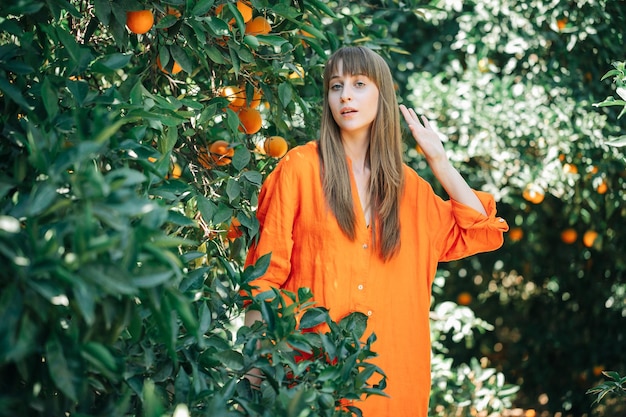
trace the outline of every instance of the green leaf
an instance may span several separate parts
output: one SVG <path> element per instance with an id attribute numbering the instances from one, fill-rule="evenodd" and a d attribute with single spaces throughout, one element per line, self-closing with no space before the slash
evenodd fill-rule
<path id="1" fill-rule="evenodd" d="M 229 198 L 229 202 L 231 202 L 231 203 L 240 196 L 241 191 L 241 187 L 238 182 L 234 179 L 233 178 L 229 178 L 227 182 L 226 188 L 226 192 Z"/>
<path id="2" fill-rule="evenodd" d="M 43 82 L 41 88 L 42 99 L 44 107 L 48 115 L 51 119 L 56 117 L 58 113 L 59 109 L 58 102 L 58 95 L 51 83 L 49 78 L 47 76 Z"/>
<path id="3" fill-rule="evenodd" d="M 262 174 L 256 171 L 246 171 L 241 174 L 244 179 L 252 184 L 257 186 L 261 186 L 262 184 L 263 179 Z"/>
<path id="4" fill-rule="evenodd" d="M 52 183 L 46 182 L 48 183 L 41 183 L 34 187 L 33 194 L 31 194 L 26 212 L 26 216 L 35 216 L 40 214 L 50 207 L 57 197 L 56 187 Z"/>
<path id="5" fill-rule="evenodd" d="M 244 270 L 241 277 L 242 279 L 242 283 L 248 283 L 264 275 L 268 268 L 270 263 L 271 257 L 271 252 L 258 258 L 255 264 L 247 266 Z"/>
<path id="6" fill-rule="evenodd" d="M 614 69 L 609 71 L 605 74 L 603 76 L 600 81 L 604 81 L 607 77 L 608 78 L 612 76 L 616 76 L 621 74 L 621 71 L 617 70 L 618 69 Z"/>
<path id="7" fill-rule="evenodd" d="M 323 12 L 329 16 L 333 18 L 337 17 L 335 13 L 325 4 L 318 0 L 308 0 L 310 1 L 304 3 L 306 7 L 310 10 L 311 10 L 311 8 L 319 10 Z"/>
<path id="8" fill-rule="evenodd" d="M 289 106 L 288 105 L 292 100 L 292 89 L 293 91 L 291 84 L 287 82 L 282 82 L 278 87 L 278 89 L 279 99 L 284 108 L 285 107 Z"/>
<path id="9" fill-rule="evenodd" d="M 242 354 L 236 351 L 230 350 L 225 350 L 215 353 L 214 357 L 220 361 L 225 367 L 237 371 L 241 371 L 244 367 L 244 362 Z"/>
<path id="10" fill-rule="evenodd" d="M 354 312 L 340 320 L 339 324 L 341 328 L 354 333 L 355 337 L 359 339 L 363 336 L 367 326 L 367 317 L 365 314 L 358 312 Z"/>
<path id="11" fill-rule="evenodd" d="M 170 46 L 170 51 L 173 58 L 182 68 L 185 72 L 189 73 L 193 72 L 193 66 L 192 62 L 184 50 L 178 45 L 175 44 Z"/>
<path id="12" fill-rule="evenodd" d="M 233 214 L 233 210 L 229 207 L 222 203 L 218 204 L 218 208 L 213 217 L 213 223 L 216 224 L 224 223 L 230 220 Z"/>
<path id="13" fill-rule="evenodd" d="M 94 142 L 98 143 L 102 143 L 109 140 L 124 124 L 131 123 L 140 119 L 137 117 L 126 117 L 115 122 L 111 124 L 100 132 L 94 139 Z"/>
<path id="14" fill-rule="evenodd" d="M 255 36 L 258 39 L 259 43 L 268 45 L 276 47 L 280 47 L 284 44 L 289 42 L 284 38 L 276 35 L 264 35 L 260 34 Z"/>
<path id="15" fill-rule="evenodd" d="M 164 408 L 163 403 L 160 396 L 157 392 L 156 388 L 156 384 L 151 379 L 146 379 L 143 385 L 142 394 L 143 403 L 142 406 L 142 417 L 161 417 L 164 412 Z"/>
<path id="16" fill-rule="evenodd" d="M 203 19 L 207 24 L 207 26 L 214 35 L 217 37 L 229 36 L 230 32 L 228 24 L 222 20 L 216 17 L 212 16 L 208 16 Z"/>
<path id="17" fill-rule="evenodd" d="M 4 77 L 0 77 L 0 90 L 4 92 L 8 97 L 25 110 L 31 111 L 35 108 L 30 105 L 22 95 L 20 91 Z"/>
<path id="18" fill-rule="evenodd" d="M 74 98 L 78 107 L 82 107 L 84 105 L 89 93 L 89 87 L 88 83 L 82 80 L 66 80 L 66 86 Z"/>
<path id="19" fill-rule="evenodd" d="M 236 170 L 240 171 L 247 166 L 251 159 L 251 153 L 246 147 L 242 146 L 235 147 L 235 152 L 232 158 L 232 165 Z"/>
<path id="20" fill-rule="evenodd" d="M 111 14 L 111 4 L 109 0 L 94 0 L 94 11 L 96 16 L 101 23 L 105 26 L 109 26 L 109 21 Z"/>
<path id="21" fill-rule="evenodd" d="M 98 72 L 104 73 L 108 73 L 113 72 L 119 69 L 126 67 L 132 58 L 132 54 L 126 53 L 112 53 L 114 54 L 105 55 L 97 59 L 92 65 L 92 70 Z"/>
<path id="22" fill-rule="evenodd" d="M 227 124 L 231 132 L 237 132 L 239 127 L 240 122 L 238 117 L 236 113 L 229 108 L 227 108 Z"/>
<path id="23" fill-rule="evenodd" d="M 315 327 L 321 324 L 326 322 L 329 316 L 327 310 L 323 308 L 319 307 L 309 309 L 305 312 L 300 320 L 300 329 L 310 329 Z"/>
<path id="24" fill-rule="evenodd" d="M 191 14 L 194 16 L 198 16 L 198 17 L 206 15 L 210 10 L 213 6 L 214 2 L 214 0 L 201 0 L 197 2 L 196 1 L 192 11 L 191 9 Z"/>
<path id="25" fill-rule="evenodd" d="M 147 288 L 156 287 L 169 281 L 173 277 L 174 273 L 171 271 L 166 271 L 162 272 L 155 272 L 140 276 L 133 276 L 131 279 L 131 283 L 135 286 L 139 288 Z"/>
<path id="26" fill-rule="evenodd" d="M 171 292 L 167 292 L 170 302 L 174 308 L 177 312 L 183 323 L 190 334 L 196 334 L 199 326 L 198 321 L 196 316 L 192 310 L 191 305 L 191 301 L 180 294 Z M 202 337 L 199 334 L 198 337 Z"/>
<path id="27" fill-rule="evenodd" d="M 114 380 L 118 378 L 117 372 L 119 371 L 117 361 L 115 357 L 106 346 L 97 342 L 88 342 L 83 345 L 81 353 L 83 357 L 95 366 L 99 370 L 104 373 L 107 377 Z"/>
<path id="28" fill-rule="evenodd" d="M 56 386 L 61 392 L 74 401 L 78 401 L 77 393 L 73 383 L 76 377 L 69 367 L 67 359 L 64 354 L 63 347 L 56 336 L 52 335 L 47 341 L 45 346 L 46 358 L 46 362 L 49 373 L 52 380 Z"/>
<path id="29" fill-rule="evenodd" d="M 231 40 L 229 40 L 228 43 L 228 49 L 234 74 L 239 75 L 241 65 L 240 62 L 239 56 L 237 52 L 237 44 Z"/>
<path id="30" fill-rule="evenodd" d="M 207 45 L 204 51 L 211 61 L 212 61 L 217 64 L 222 65 L 226 63 L 226 61 L 221 53 L 216 47 Z"/>
<path id="31" fill-rule="evenodd" d="M 243 17 L 234 3 L 229 2 L 227 3 L 226 3 L 228 8 L 233 15 L 237 24 L 237 27 L 241 33 L 245 33 L 245 23 Z"/>
<path id="32" fill-rule="evenodd" d="M 196 198 L 197 200 L 197 206 L 205 222 L 211 222 L 215 213 L 217 209 L 217 206 L 203 195 L 198 194 Z"/>
<path id="33" fill-rule="evenodd" d="M 622 136 L 612 138 L 607 141 L 604 143 L 611 146 L 620 147 L 626 146 L 626 135 L 622 135 Z"/>

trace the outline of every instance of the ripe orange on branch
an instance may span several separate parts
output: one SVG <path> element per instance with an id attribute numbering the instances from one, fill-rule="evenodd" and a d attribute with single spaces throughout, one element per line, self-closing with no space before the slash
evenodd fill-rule
<path id="1" fill-rule="evenodd" d="M 276 158 L 280 158 L 286 154 L 288 150 L 288 144 L 284 137 L 278 136 L 270 136 L 264 141 L 263 148 L 266 154 Z"/>
<path id="2" fill-rule="evenodd" d="M 210 145 L 209 150 L 213 160 L 218 166 L 222 166 L 227 165 L 231 163 L 231 157 L 234 156 L 234 150 L 229 143 L 223 140 L 217 140 Z"/>
<path id="3" fill-rule="evenodd" d="M 174 61 L 172 67 L 171 72 L 166 69 L 166 68 L 162 66 L 160 59 L 160 57 L 157 57 L 156 63 L 158 68 L 163 72 L 167 74 L 171 74 L 173 75 L 177 74 L 182 71 L 182 68 L 178 62 Z"/>
<path id="4" fill-rule="evenodd" d="M 142 34 L 146 33 L 151 29 L 154 24 L 154 16 L 151 10 L 139 10 L 135 11 L 128 11 L 126 14 L 126 25 L 130 31 L 136 34 Z"/>
<path id="5" fill-rule="evenodd" d="M 271 31 L 271 25 L 268 20 L 262 16 L 258 16 L 246 23 L 245 33 L 251 35 L 268 35 Z"/>
<path id="6" fill-rule="evenodd" d="M 254 88 L 253 96 L 249 104 L 246 93 L 246 86 L 244 85 L 238 87 L 234 86 L 226 86 L 221 91 L 221 96 L 226 98 L 230 101 L 228 107 L 237 112 L 248 105 L 251 108 L 257 108 L 261 102 L 262 96 L 262 91 L 258 88 Z"/>
<path id="7" fill-rule="evenodd" d="M 231 217 L 231 222 L 227 230 L 227 238 L 231 241 L 235 240 L 243 235 L 243 233 L 240 229 L 241 224 L 239 220 L 235 217 Z"/>
<path id="8" fill-rule="evenodd" d="M 253 9 L 250 2 L 246 1 L 238 0 L 236 4 L 237 9 L 242 16 L 245 24 L 246 23 L 251 20 L 253 15 Z M 222 13 L 224 8 L 224 4 L 221 4 L 216 7 L 215 11 L 216 15 L 220 15 Z M 234 23 L 235 19 L 234 18 L 228 23 L 232 25 Z"/>
<path id="9" fill-rule="evenodd" d="M 461 292 L 457 297 L 457 304 L 460 305 L 465 306 L 469 305 L 472 301 L 473 297 L 472 296 L 469 292 Z"/>
<path id="10" fill-rule="evenodd" d="M 524 190 L 522 195 L 524 199 L 532 203 L 537 204 L 541 203 L 544 199 L 546 193 L 538 186 L 533 184 L 529 184 Z"/>
<path id="11" fill-rule="evenodd" d="M 568 229 L 563 230 L 561 234 L 561 239 L 564 243 L 569 244 L 571 244 L 575 242 L 577 238 L 577 233 L 575 229 L 571 228 L 566 228 Z"/>
<path id="12" fill-rule="evenodd" d="M 523 230 L 519 227 L 514 227 L 509 231 L 508 235 L 511 241 L 516 242 L 521 240 L 522 239 L 524 234 Z"/>
<path id="13" fill-rule="evenodd" d="M 238 117 L 240 122 L 239 129 L 242 133 L 251 134 L 257 133 L 261 129 L 262 123 L 262 119 L 261 115 L 259 111 L 253 108 L 245 107 L 238 111 Z"/>
<path id="14" fill-rule="evenodd" d="M 207 169 L 211 169 L 213 160 L 208 149 L 205 147 L 199 147 L 198 149 L 197 160 L 203 167 Z"/>
<path id="15" fill-rule="evenodd" d="M 594 243 L 598 236 L 597 232 L 593 230 L 589 230 L 584 233 L 583 238 L 583 244 L 587 247 L 592 247 Z"/>

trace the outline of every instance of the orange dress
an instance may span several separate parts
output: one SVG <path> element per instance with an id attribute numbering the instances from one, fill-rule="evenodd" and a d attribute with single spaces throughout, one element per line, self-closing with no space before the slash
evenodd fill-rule
<path id="1" fill-rule="evenodd" d="M 341 231 L 323 196 L 317 147 L 314 141 L 290 150 L 267 178 L 260 192 L 257 216 L 261 226 L 259 242 L 249 249 L 246 264 L 252 264 L 263 254 L 272 253 L 269 268 L 265 275 L 252 283 L 261 292 L 273 287 L 296 292 L 301 287 L 311 288 L 317 304 L 328 308 L 333 320 L 338 320 L 351 312 L 358 311 L 369 315 L 366 336 L 373 332 L 378 338 L 371 347 L 379 356 L 373 360 L 387 375 L 387 397 L 373 396 L 357 404 L 365 417 L 427 417 L 430 389 L 430 344 L 429 313 L 431 301 L 431 285 L 440 261 L 452 260 L 499 248 L 503 242 L 503 232 L 509 229 L 505 220 L 497 217 L 494 199 L 488 193 L 476 192 L 487 212 L 488 217 L 454 201 L 445 201 L 436 195 L 429 184 L 408 166 L 404 166 L 405 184 L 400 206 L 401 246 L 399 253 L 385 264 L 373 249 L 371 232 L 366 224 L 355 182 L 351 176 L 355 212 L 357 216 L 356 239 L 352 242 Z"/>

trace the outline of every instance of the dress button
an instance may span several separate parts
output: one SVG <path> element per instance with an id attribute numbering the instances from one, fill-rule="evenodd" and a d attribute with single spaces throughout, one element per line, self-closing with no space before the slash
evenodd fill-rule
<path id="1" fill-rule="evenodd" d="M 359 284 L 357 288 L 359 289 L 357 290 L 363 290 L 364 286 L 361 284 Z"/>
<path id="2" fill-rule="evenodd" d="M 370 316 L 374 313 L 370 310 L 368 312 L 367 310 L 367 315 Z"/>
<path id="3" fill-rule="evenodd" d="M 499 218 L 498 222 L 499 221 L 500 222 L 504 222 L 505 220 L 503 218 Z"/>
<path id="4" fill-rule="evenodd" d="M 364 243 L 363 245 L 363 249 L 367 249 L 368 247 L 367 243 Z"/>

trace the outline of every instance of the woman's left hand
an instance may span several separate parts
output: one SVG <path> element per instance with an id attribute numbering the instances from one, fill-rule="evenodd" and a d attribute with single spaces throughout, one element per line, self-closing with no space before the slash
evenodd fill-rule
<path id="1" fill-rule="evenodd" d="M 422 150 L 429 164 L 443 160 L 448 160 L 443 145 L 439 136 L 430 125 L 428 119 L 422 115 L 421 122 L 419 117 L 413 109 L 410 109 L 403 105 L 399 105 L 400 109 L 410 129 L 415 140 Z"/>

